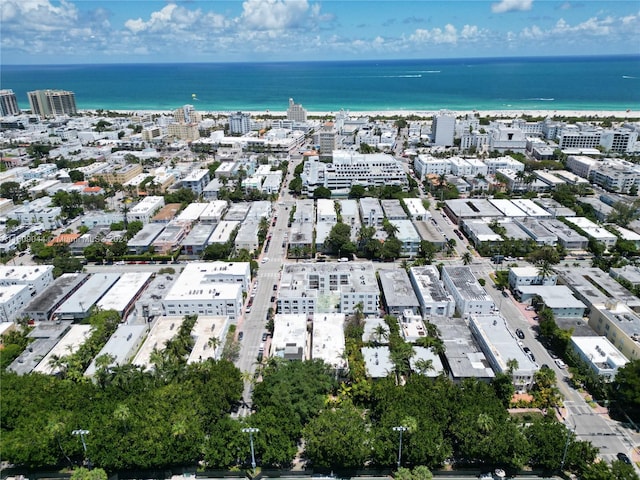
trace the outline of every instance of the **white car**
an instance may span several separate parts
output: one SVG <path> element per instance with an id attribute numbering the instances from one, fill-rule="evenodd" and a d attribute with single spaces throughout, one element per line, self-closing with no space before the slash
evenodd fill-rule
<path id="1" fill-rule="evenodd" d="M 560 368 L 565 368 L 567 364 L 560 359 L 556 359 L 555 361 L 556 365 Z"/>
<path id="2" fill-rule="evenodd" d="M 535 308 L 532 306 L 528 306 L 524 309 L 527 311 L 533 311 Z"/>
<path id="3" fill-rule="evenodd" d="M 263 264 L 269 261 L 269 258 L 268 257 L 264 257 L 261 261 L 262 265 Z"/>

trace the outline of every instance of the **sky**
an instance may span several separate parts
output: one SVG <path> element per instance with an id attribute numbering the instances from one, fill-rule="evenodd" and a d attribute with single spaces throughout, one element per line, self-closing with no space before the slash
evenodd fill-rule
<path id="1" fill-rule="evenodd" d="M 421 0 L 405 1 L 324 0 L 167 1 L 145 0 L 0 0 L 0 65 L 112 63 L 235 62 L 464 58 L 490 57 L 588 55 L 640 54 L 640 0 L 610 1 L 497 0 L 493 1 Z"/>

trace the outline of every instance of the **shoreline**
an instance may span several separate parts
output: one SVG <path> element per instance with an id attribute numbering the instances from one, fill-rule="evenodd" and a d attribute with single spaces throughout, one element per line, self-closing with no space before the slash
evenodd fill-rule
<path id="1" fill-rule="evenodd" d="M 351 118 L 368 116 L 369 117 L 407 117 L 412 116 L 430 118 L 441 111 L 451 112 L 458 117 L 470 116 L 512 118 L 516 118 L 524 116 L 531 117 L 592 117 L 605 119 L 609 117 L 629 119 L 640 119 L 640 110 L 583 110 L 573 109 L 569 110 L 531 109 L 452 110 L 443 109 L 441 110 L 386 110 L 356 111 L 344 110 Z M 142 114 L 163 115 L 172 115 L 174 110 L 145 109 L 129 110 L 116 109 L 102 111 L 130 115 Z M 253 116 L 258 117 L 270 116 L 275 117 L 286 117 L 287 111 L 255 110 L 239 110 L 244 113 L 248 113 Z M 337 111 L 307 111 L 307 117 L 333 117 L 342 110 Z M 238 110 L 201 110 L 202 115 L 227 115 L 238 112 Z M 88 113 L 97 114 L 97 109 L 84 109 L 77 112 L 82 113 Z"/>

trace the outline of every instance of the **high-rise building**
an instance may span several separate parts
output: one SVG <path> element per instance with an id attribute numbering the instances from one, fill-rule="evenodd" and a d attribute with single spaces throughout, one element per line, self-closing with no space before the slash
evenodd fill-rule
<path id="1" fill-rule="evenodd" d="M 68 115 L 70 116 L 77 115 L 77 111 L 74 92 L 59 90 L 37 90 L 28 92 L 28 96 L 31 110 L 33 114 L 39 115 L 42 117 L 50 117 Z"/>
<path id="2" fill-rule="evenodd" d="M 15 93 L 10 89 L 4 89 L 0 91 L 0 116 L 7 116 L 16 115 L 20 113 Z"/>
<path id="3" fill-rule="evenodd" d="M 174 110 L 174 120 L 179 123 L 185 123 L 189 124 L 194 123 L 198 123 L 202 121 L 202 114 L 196 111 L 193 105 L 185 105 L 178 109 Z"/>
<path id="4" fill-rule="evenodd" d="M 287 111 L 287 119 L 296 122 L 306 122 L 307 118 L 307 111 L 303 108 L 301 104 L 295 104 L 293 99 L 291 97 L 289 100 L 289 107 Z"/>
<path id="5" fill-rule="evenodd" d="M 337 149 L 336 138 L 336 131 L 333 122 L 327 122 L 319 132 L 318 135 L 318 144 L 320 148 L 320 157 L 332 157 L 333 151 Z"/>
<path id="6" fill-rule="evenodd" d="M 251 116 L 249 113 L 237 112 L 230 115 L 229 118 L 229 130 L 231 134 L 241 134 L 243 135 L 250 132 L 251 128 Z"/>
<path id="7" fill-rule="evenodd" d="M 432 141 L 434 145 L 443 146 L 453 146 L 455 127 L 455 123 L 456 119 L 454 114 L 451 112 L 441 111 L 433 117 L 432 128 Z"/>

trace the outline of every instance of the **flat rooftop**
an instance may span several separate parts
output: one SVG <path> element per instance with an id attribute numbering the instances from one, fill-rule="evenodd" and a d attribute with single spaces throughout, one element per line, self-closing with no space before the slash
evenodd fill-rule
<path id="1" fill-rule="evenodd" d="M 9 370 L 21 375 L 29 373 L 34 369 L 57 343 L 70 327 L 73 323 L 70 321 L 63 321 L 59 322 L 53 322 L 39 323 L 28 335 L 29 338 L 35 339 L 12 363 L 9 367 Z"/>
<path id="2" fill-rule="evenodd" d="M 569 286 L 577 297 L 588 305 L 604 305 L 612 300 L 623 303 L 633 309 L 640 309 L 640 299 L 613 279 L 606 273 L 599 268 L 589 267 L 566 267 L 558 264 L 554 268 L 561 278 L 563 283 Z"/>
<path id="3" fill-rule="evenodd" d="M 380 281 L 385 298 L 387 306 L 420 307 L 418 299 L 413 289 L 411 282 L 407 273 L 403 268 L 396 270 L 381 270 L 378 272 Z"/>
<path id="4" fill-rule="evenodd" d="M 478 282 L 478 281 L 468 266 L 450 266 L 452 265 L 443 267 L 443 271 L 447 273 L 463 298 L 469 301 L 493 301 L 486 291 Z"/>
<path id="5" fill-rule="evenodd" d="M 95 374 L 96 368 L 95 359 L 106 354 L 112 356 L 113 360 L 110 366 L 120 366 L 128 363 L 138 346 L 141 339 L 145 335 L 149 328 L 147 324 L 136 325 L 120 324 L 116 330 L 93 360 L 85 372 L 85 376 L 91 377 Z"/>
<path id="6" fill-rule="evenodd" d="M 576 298 L 574 296 L 570 288 L 564 285 L 544 285 L 524 286 L 525 285 L 516 287 L 524 294 L 534 294 L 540 296 L 545 304 L 547 306 L 552 309 L 564 309 L 568 308 L 585 309 L 588 307 L 583 302 Z"/>
<path id="7" fill-rule="evenodd" d="M 80 273 L 68 273 L 60 276 L 41 293 L 34 298 L 24 309 L 25 312 L 46 312 L 52 309 L 66 296 L 89 278 L 89 275 Z"/>
<path id="8" fill-rule="evenodd" d="M 38 364 L 32 371 L 49 375 L 55 374 L 59 372 L 59 368 L 51 364 L 51 360 L 56 357 L 60 358 L 74 354 L 85 342 L 90 337 L 92 325 L 76 324 L 78 325 L 71 325 L 68 331 Z"/>
<path id="9" fill-rule="evenodd" d="M 326 364 L 336 368 L 342 368 L 346 367 L 346 362 L 343 358 L 345 346 L 344 327 L 345 315 L 342 313 L 316 313 L 313 317 L 313 336 L 312 359 L 322 359 Z"/>
<path id="10" fill-rule="evenodd" d="M 391 360 L 389 346 L 381 346 L 379 347 L 362 347 L 361 351 L 364 359 L 366 371 L 369 377 L 374 378 L 383 378 L 388 376 L 394 372 L 394 365 Z"/>
<path id="11" fill-rule="evenodd" d="M 128 272 L 123 274 L 120 278 L 106 294 L 102 298 L 97 305 L 103 310 L 115 310 L 121 314 L 125 311 L 130 302 L 139 294 L 149 280 L 152 274 L 151 272 Z"/>
<path id="12" fill-rule="evenodd" d="M 121 276 L 117 273 L 97 273 L 91 275 L 89 279 L 75 292 L 56 310 L 55 314 L 62 316 L 76 314 L 83 314 L 89 312 L 93 306 L 113 285 Z"/>
<path id="13" fill-rule="evenodd" d="M 199 316 L 192 330 L 191 335 L 195 340 L 193 348 L 187 361 L 189 363 L 201 362 L 210 358 L 214 359 L 219 358 L 223 345 L 226 333 L 228 329 L 229 319 L 225 316 Z M 213 348 L 210 341 L 214 338 L 219 341 L 217 347 Z"/>
<path id="14" fill-rule="evenodd" d="M 23 266 L 5 265 L 0 265 L 0 284 L 13 284 L 17 283 L 24 284 L 34 282 L 47 271 L 52 272 L 54 267 L 51 265 Z"/>
<path id="15" fill-rule="evenodd" d="M 184 317 L 178 316 L 164 316 L 156 319 L 146 339 L 135 356 L 132 362 L 134 364 L 151 370 L 154 366 L 151 361 L 151 357 L 154 350 L 161 352 L 164 351 L 167 342 L 176 336 L 181 326 L 184 321 Z"/>
<path id="16" fill-rule="evenodd" d="M 450 318 L 433 318 L 431 322 L 437 326 L 445 346 L 445 356 L 451 374 L 454 379 L 461 379 L 474 377 L 484 379 L 491 379 L 495 377 L 494 372 L 484 354 L 477 345 L 464 319 L 452 317 Z"/>

